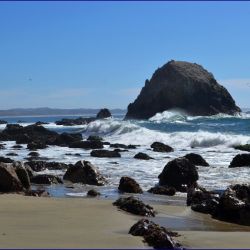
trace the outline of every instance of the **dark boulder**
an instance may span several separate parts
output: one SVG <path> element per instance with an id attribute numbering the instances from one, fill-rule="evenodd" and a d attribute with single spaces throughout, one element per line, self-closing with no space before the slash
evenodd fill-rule
<path id="1" fill-rule="evenodd" d="M 189 161 L 195 165 L 200 166 L 209 166 L 209 165 L 203 157 L 198 154 L 192 153 L 185 155 L 184 157 L 188 159 Z"/>
<path id="2" fill-rule="evenodd" d="M 235 102 L 227 90 L 217 82 L 213 75 L 206 70 L 201 66 L 195 63 L 191 63 L 182 61 L 175 61 L 173 60 L 157 69 L 150 80 L 146 80 L 145 84 L 136 100 L 128 105 L 128 111 L 125 118 L 128 119 L 147 119 L 155 115 L 156 113 L 175 109 L 183 111 L 189 115 L 200 116 L 204 116 L 215 115 L 219 113 L 224 113 L 232 115 L 241 112 L 240 108 L 236 106 Z"/>
<path id="3" fill-rule="evenodd" d="M 147 160 L 154 159 L 148 155 L 144 153 L 138 152 L 140 153 L 138 153 L 133 157 L 136 159 Z"/>
<path id="4" fill-rule="evenodd" d="M 221 196 L 216 211 L 213 215 L 216 219 L 227 221 L 250 226 L 250 185 L 242 184 L 243 185 L 237 184 L 236 185 L 228 187 Z"/>
<path id="5" fill-rule="evenodd" d="M 178 249 L 180 246 L 180 244 L 173 240 L 172 237 L 175 237 L 179 236 L 178 233 L 170 231 L 163 227 L 147 219 L 141 219 L 130 228 L 129 233 L 133 235 L 134 236 L 141 236 L 143 237 L 145 242 L 150 246 L 154 247 L 156 249 Z"/>
<path id="6" fill-rule="evenodd" d="M 39 157 L 39 153 L 37 152 L 31 152 L 27 155 L 29 156 L 34 157 Z"/>
<path id="7" fill-rule="evenodd" d="M 7 153 L 6 156 L 18 156 L 18 154 L 13 152 L 9 152 L 11 153 Z"/>
<path id="8" fill-rule="evenodd" d="M 114 158 L 121 157 L 120 153 L 116 151 L 102 150 L 95 150 L 91 151 L 90 155 L 93 157 L 106 158 Z"/>
<path id="9" fill-rule="evenodd" d="M 235 149 L 243 151 L 247 151 L 250 152 L 250 144 L 247 144 L 243 145 L 239 145 L 234 147 Z"/>
<path id="10" fill-rule="evenodd" d="M 151 149 L 152 147 L 153 151 L 158 152 L 173 152 L 174 150 L 173 148 L 163 143 L 159 142 L 153 142 L 155 143 L 151 144 Z"/>
<path id="11" fill-rule="evenodd" d="M 22 149 L 24 147 L 21 145 L 15 145 L 11 147 L 14 149 Z"/>
<path id="12" fill-rule="evenodd" d="M 108 109 L 104 108 L 105 109 L 101 109 L 96 116 L 97 119 L 101 119 L 108 118 L 112 116 L 110 111 Z"/>
<path id="13" fill-rule="evenodd" d="M 140 186 L 133 178 L 127 177 L 121 177 L 118 189 L 120 190 L 118 191 L 129 193 L 143 193 L 143 191 Z"/>
<path id="14" fill-rule="evenodd" d="M 120 198 L 112 204 L 123 210 L 130 213 L 142 216 L 155 216 L 155 212 L 153 208 L 153 207 L 150 206 L 145 204 L 140 200 L 131 196 L 131 197 L 124 198 Z"/>
<path id="15" fill-rule="evenodd" d="M 219 195 L 213 192 L 208 191 L 204 188 L 203 188 L 196 186 L 197 187 L 192 187 L 188 188 L 187 195 L 187 206 L 191 206 L 191 209 L 197 212 L 199 212 L 209 214 L 213 214 L 216 210 L 219 203 Z"/>
<path id="16" fill-rule="evenodd" d="M 167 163 L 162 172 L 158 177 L 159 179 L 159 184 L 162 186 L 166 185 L 167 186 L 176 188 L 177 191 L 184 191 L 187 187 L 192 186 L 195 184 L 199 177 L 198 174 L 197 170 L 194 164 L 193 164 L 187 159 L 183 157 L 181 157 L 173 160 Z"/>
<path id="17" fill-rule="evenodd" d="M 176 189 L 172 187 L 158 186 L 156 186 L 151 188 L 147 191 L 150 193 L 161 195 L 163 195 L 174 196 L 176 192 Z"/>
<path id="18" fill-rule="evenodd" d="M 12 163 L 15 161 L 13 160 L 12 159 L 0 156 L 0 162 L 7 163 Z"/>
<path id="19" fill-rule="evenodd" d="M 100 193 L 97 191 L 93 189 L 92 189 L 87 192 L 87 196 L 96 197 L 96 196 L 100 196 Z"/>
<path id="20" fill-rule="evenodd" d="M 4 120 L 0 120 L 0 124 L 7 124 L 8 122 Z"/>
<path id="21" fill-rule="evenodd" d="M 54 162 L 38 161 L 29 161 L 25 163 L 29 166 L 30 166 L 33 171 L 38 172 L 42 171 L 46 169 L 53 170 L 63 170 L 68 168 L 68 164 L 58 162 Z"/>
<path id="22" fill-rule="evenodd" d="M 43 174 L 41 175 L 37 175 L 32 177 L 30 181 L 32 182 L 30 183 L 39 184 L 43 184 L 47 185 L 56 184 L 61 184 L 63 183 L 61 179 L 59 177 L 52 175 L 47 174 Z"/>
<path id="23" fill-rule="evenodd" d="M 250 167 L 250 154 L 238 154 L 240 155 L 236 155 L 231 162 L 229 166 L 229 168 L 240 167 Z"/>
<path id="24" fill-rule="evenodd" d="M 105 184 L 106 182 L 105 178 L 99 173 L 99 172 L 90 162 L 86 161 L 79 161 L 74 165 L 70 165 L 65 174 L 63 178 L 65 180 L 70 181 L 74 183 L 80 183 L 84 184 L 95 185 L 100 186 Z"/>
<path id="25" fill-rule="evenodd" d="M 16 192 L 21 191 L 24 189 L 22 184 L 17 175 L 15 169 L 12 164 L 0 163 L 0 192 Z"/>

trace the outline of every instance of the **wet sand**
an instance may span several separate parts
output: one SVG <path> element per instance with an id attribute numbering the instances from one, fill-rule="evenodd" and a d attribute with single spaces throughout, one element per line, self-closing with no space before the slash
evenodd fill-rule
<path id="1" fill-rule="evenodd" d="M 150 248 L 142 242 L 142 237 L 135 237 L 128 234 L 129 228 L 137 221 L 141 218 L 118 210 L 112 205 L 112 201 L 108 200 L 101 200 L 93 198 L 56 198 L 26 197 L 19 195 L 0 195 L 0 247 L 3 248 L 141 248 Z M 250 227 L 246 227 L 211 219 L 209 215 L 205 215 L 191 211 L 190 208 L 183 206 L 175 206 L 159 205 L 153 204 L 158 213 L 156 217 L 151 219 L 168 228 L 178 232 L 182 235 L 176 238 L 184 247 L 209 248 L 249 248 L 250 244 L 250 239 L 249 235 Z"/>

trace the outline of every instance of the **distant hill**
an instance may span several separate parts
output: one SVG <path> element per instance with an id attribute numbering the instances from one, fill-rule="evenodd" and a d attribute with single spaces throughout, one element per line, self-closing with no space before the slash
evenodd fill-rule
<path id="1" fill-rule="evenodd" d="M 40 108 L 19 108 L 4 110 L 0 110 L 0 116 L 33 116 L 60 115 L 96 115 L 100 109 L 86 109 L 82 108 L 76 109 L 61 109 L 53 108 L 44 107 Z M 126 110 L 120 109 L 110 109 L 111 113 L 114 114 L 123 114 L 127 111 Z"/>

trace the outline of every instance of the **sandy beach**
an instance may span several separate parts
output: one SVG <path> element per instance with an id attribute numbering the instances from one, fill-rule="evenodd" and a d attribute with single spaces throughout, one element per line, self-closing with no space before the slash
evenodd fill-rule
<path id="1" fill-rule="evenodd" d="M 26 197 L 19 195 L 10 194 L 0 196 L 0 244 L 1 248 L 141 248 L 150 248 L 142 242 L 142 237 L 135 237 L 128 234 L 129 229 L 140 217 L 132 215 L 118 210 L 112 205 L 112 201 L 108 200 L 101 200 L 93 198 L 48 198 Z M 153 205 L 158 212 L 157 216 L 153 220 L 171 229 L 179 232 L 181 236 L 176 238 L 184 247 L 209 248 L 247 248 L 250 244 L 249 234 L 250 228 L 242 226 L 217 221 L 212 219 L 208 216 L 193 212 L 189 208 L 182 206 Z"/>

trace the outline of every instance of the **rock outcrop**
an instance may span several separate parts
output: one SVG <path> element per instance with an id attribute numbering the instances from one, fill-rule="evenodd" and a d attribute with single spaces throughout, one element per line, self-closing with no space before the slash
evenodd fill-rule
<path id="1" fill-rule="evenodd" d="M 213 75 L 206 70 L 201 66 L 195 63 L 191 63 L 182 61 L 176 61 L 172 60 L 155 71 L 155 72 L 150 80 L 146 80 L 145 84 L 136 100 L 128 105 L 128 111 L 125 118 L 128 119 L 147 119 L 155 115 L 156 113 L 168 110 L 180 110 L 190 115 L 206 116 L 213 115 L 220 113 L 224 113 L 232 115 L 241 111 L 239 107 L 236 106 L 235 102 L 227 90 L 217 82 Z"/>
<path id="2" fill-rule="evenodd" d="M 101 109 L 96 116 L 97 119 L 101 119 L 108 118 L 112 116 L 110 111 L 106 108 L 102 109 Z"/>
<path id="3" fill-rule="evenodd" d="M 63 177 L 64 180 L 66 180 L 70 181 L 74 183 L 80 183 L 84 184 L 95 185 L 100 186 L 105 184 L 106 182 L 105 178 L 99 173 L 99 172 L 90 162 L 86 161 L 79 161 L 74 165 L 70 165 L 65 174 Z"/>

